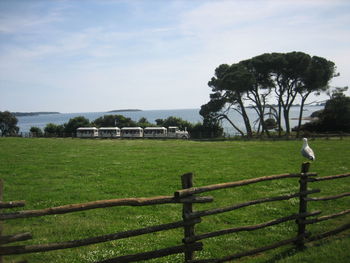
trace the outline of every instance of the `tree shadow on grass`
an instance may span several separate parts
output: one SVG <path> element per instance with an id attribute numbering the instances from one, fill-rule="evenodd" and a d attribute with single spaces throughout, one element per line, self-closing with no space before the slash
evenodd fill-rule
<path id="1" fill-rule="evenodd" d="M 303 249 L 298 249 L 295 247 L 287 248 L 283 251 L 264 261 L 261 262 L 264 263 L 275 263 L 279 262 L 279 261 L 295 255 L 299 253 L 303 253 L 305 251 L 310 248 L 310 249 L 314 247 L 321 247 L 325 245 L 329 244 L 335 241 L 336 240 L 340 240 L 348 238 L 350 238 L 350 233 L 348 234 L 342 235 L 337 237 L 329 238 L 312 242 L 308 243 L 306 243 L 307 247 Z"/>
<path id="2" fill-rule="evenodd" d="M 264 261 L 261 262 L 264 263 L 275 263 L 283 259 L 287 258 L 296 254 L 301 251 L 295 248 L 288 248 L 282 252 L 275 255 L 273 255 L 273 257 L 268 259 Z"/>

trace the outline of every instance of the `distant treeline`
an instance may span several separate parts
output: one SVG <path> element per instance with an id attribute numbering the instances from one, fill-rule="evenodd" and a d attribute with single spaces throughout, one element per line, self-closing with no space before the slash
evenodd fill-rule
<path id="1" fill-rule="evenodd" d="M 77 128 L 82 127 L 143 127 L 141 128 L 156 126 L 164 127 L 177 126 L 182 130 L 187 130 L 190 134 L 190 138 L 210 138 L 221 137 L 223 134 L 223 128 L 218 125 L 203 123 L 194 124 L 180 118 L 172 116 L 165 119 L 156 119 L 155 123 L 150 123 L 147 119 L 143 117 L 136 121 L 122 115 L 105 115 L 90 122 L 90 120 L 82 116 L 71 118 L 68 122 L 61 125 L 50 123 L 48 123 L 43 131 L 38 127 L 31 127 L 30 131 L 32 136 L 39 137 L 45 136 L 50 137 L 75 137 Z"/>

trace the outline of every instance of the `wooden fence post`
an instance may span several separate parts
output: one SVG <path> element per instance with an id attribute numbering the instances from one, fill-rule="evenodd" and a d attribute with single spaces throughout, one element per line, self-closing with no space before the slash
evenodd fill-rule
<path id="1" fill-rule="evenodd" d="M 184 237 L 183 241 L 185 245 L 189 245 L 193 243 L 194 242 L 190 242 L 186 241 L 186 238 L 191 237 L 195 235 L 194 226 L 196 225 L 192 224 L 189 224 L 184 226 Z M 191 173 L 187 173 L 181 176 L 182 188 L 184 189 L 193 187 L 193 174 Z M 191 214 L 193 211 L 193 204 L 191 203 L 184 203 L 183 206 L 182 216 L 184 222 L 189 221 L 192 219 L 188 219 L 187 215 Z M 185 250 L 185 262 L 189 261 L 194 259 L 194 251 L 192 250 Z M 191 195 L 187 197 L 190 197 L 194 195 Z"/>
<path id="2" fill-rule="evenodd" d="M 301 171 L 299 183 L 300 188 L 299 193 L 300 191 L 299 204 L 299 214 L 304 213 L 304 215 L 307 211 L 307 202 L 306 197 L 307 199 L 307 192 L 306 194 L 307 188 L 307 177 L 306 173 L 309 171 L 310 163 L 308 162 L 304 162 L 301 167 Z M 304 242 L 306 230 L 306 226 L 305 221 L 306 217 L 302 217 L 296 220 L 296 221 L 298 225 L 298 237 L 299 237 L 296 243 L 297 247 L 297 248 L 301 249 L 305 248 Z"/>

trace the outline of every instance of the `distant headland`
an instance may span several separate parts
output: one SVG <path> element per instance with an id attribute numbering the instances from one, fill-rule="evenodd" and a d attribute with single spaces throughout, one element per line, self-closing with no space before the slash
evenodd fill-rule
<path id="1" fill-rule="evenodd" d="M 13 112 L 11 113 L 15 116 L 21 117 L 19 116 L 36 116 L 40 115 L 53 114 L 60 114 L 60 112 Z"/>
<path id="2" fill-rule="evenodd" d="M 139 109 L 117 109 L 119 110 L 114 110 L 108 111 L 109 113 L 116 112 L 132 112 L 143 111 Z"/>

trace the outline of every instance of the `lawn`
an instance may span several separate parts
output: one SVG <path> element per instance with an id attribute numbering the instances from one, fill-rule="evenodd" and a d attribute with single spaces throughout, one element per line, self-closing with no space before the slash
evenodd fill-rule
<path id="1" fill-rule="evenodd" d="M 26 138 L 0 138 L 0 177 L 5 180 L 4 201 L 26 200 L 26 209 L 38 209 L 69 204 L 108 199 L 134 197 L 149 197 L 161 195 L 172 195 L 175 190 L 181 189 L 180 175 L 192 171 L 195 175 L 194 186 L 202 186 L 276 174 L 299 172 L 301 164 L 304 160 L 300 154 L 302 141 L 234 141 L 210 142 L 171 140 L 110 140 Z M 84 238 L 181 220 L 181 205 L 175 204 L 166 205 L 139 207 L 119 207 L 91 210 L 67 214 L 25 219 L 7 220 L 4 224 L 4 234 L 31 232 L 35 239 L 17 244 L 40 244 Z M 98 244 L 84 247 L 5 258 L 9 261 L 25 258 L 30 262 L 90 262 L 133 253 L 137 253 L 181 244 L 182 228 L 148 235 Z M 309 244 L 306 251 L 296 251 L 292 245 L 238 260 L 240 262 L 274 262 L 293 263 L 300 262 L 347 262 L 350 249 L 349 230 L 337 235 L 337 236 Z M 296 225 L 294 221 L 283 224 L 252 232 L 242 232 L 204 240 L 204 250 L 195 254 L 200 258 L 215 258 L 262 246 L 296 236 Z M 292 199 L 287 201 L 269 203 L 253 206 L 222 214 L 205 217 L 200 225 L 196 225 L 196 233 L 202 233 L 244 225 L 256 224 L 298 212 L 298 199 Z M 242 187 L 217 191 L 205 194 L 214 196 L 215 202 L 208 204 L 195 204 L 195 210 L 218 207 L 260 198 L 298 192 L 298 178 L 292 178 L 255 184 Z M 316 161 L 312 163 L 310 171 L 317 172 L 320 177 L 350 172 L 350 139 L 318 140 L 308 142 L 316 153 Z M 320 188 L 322 192 L 312 197 L 326 196 L 349 191 L 350 177 L 342 179 L 309 184 L 312 189 Z M 322 210 L 325 215 L 349 208 L 349 196 L 341 199 L 331 201 L 310 203 L 309 210 Z M 350 215 L 312 225 L 308 228 L 313 233 L 323 232 L 350 221 Z M 149 262 L 182 262 L 182 255 L 155 260 Z"/>

